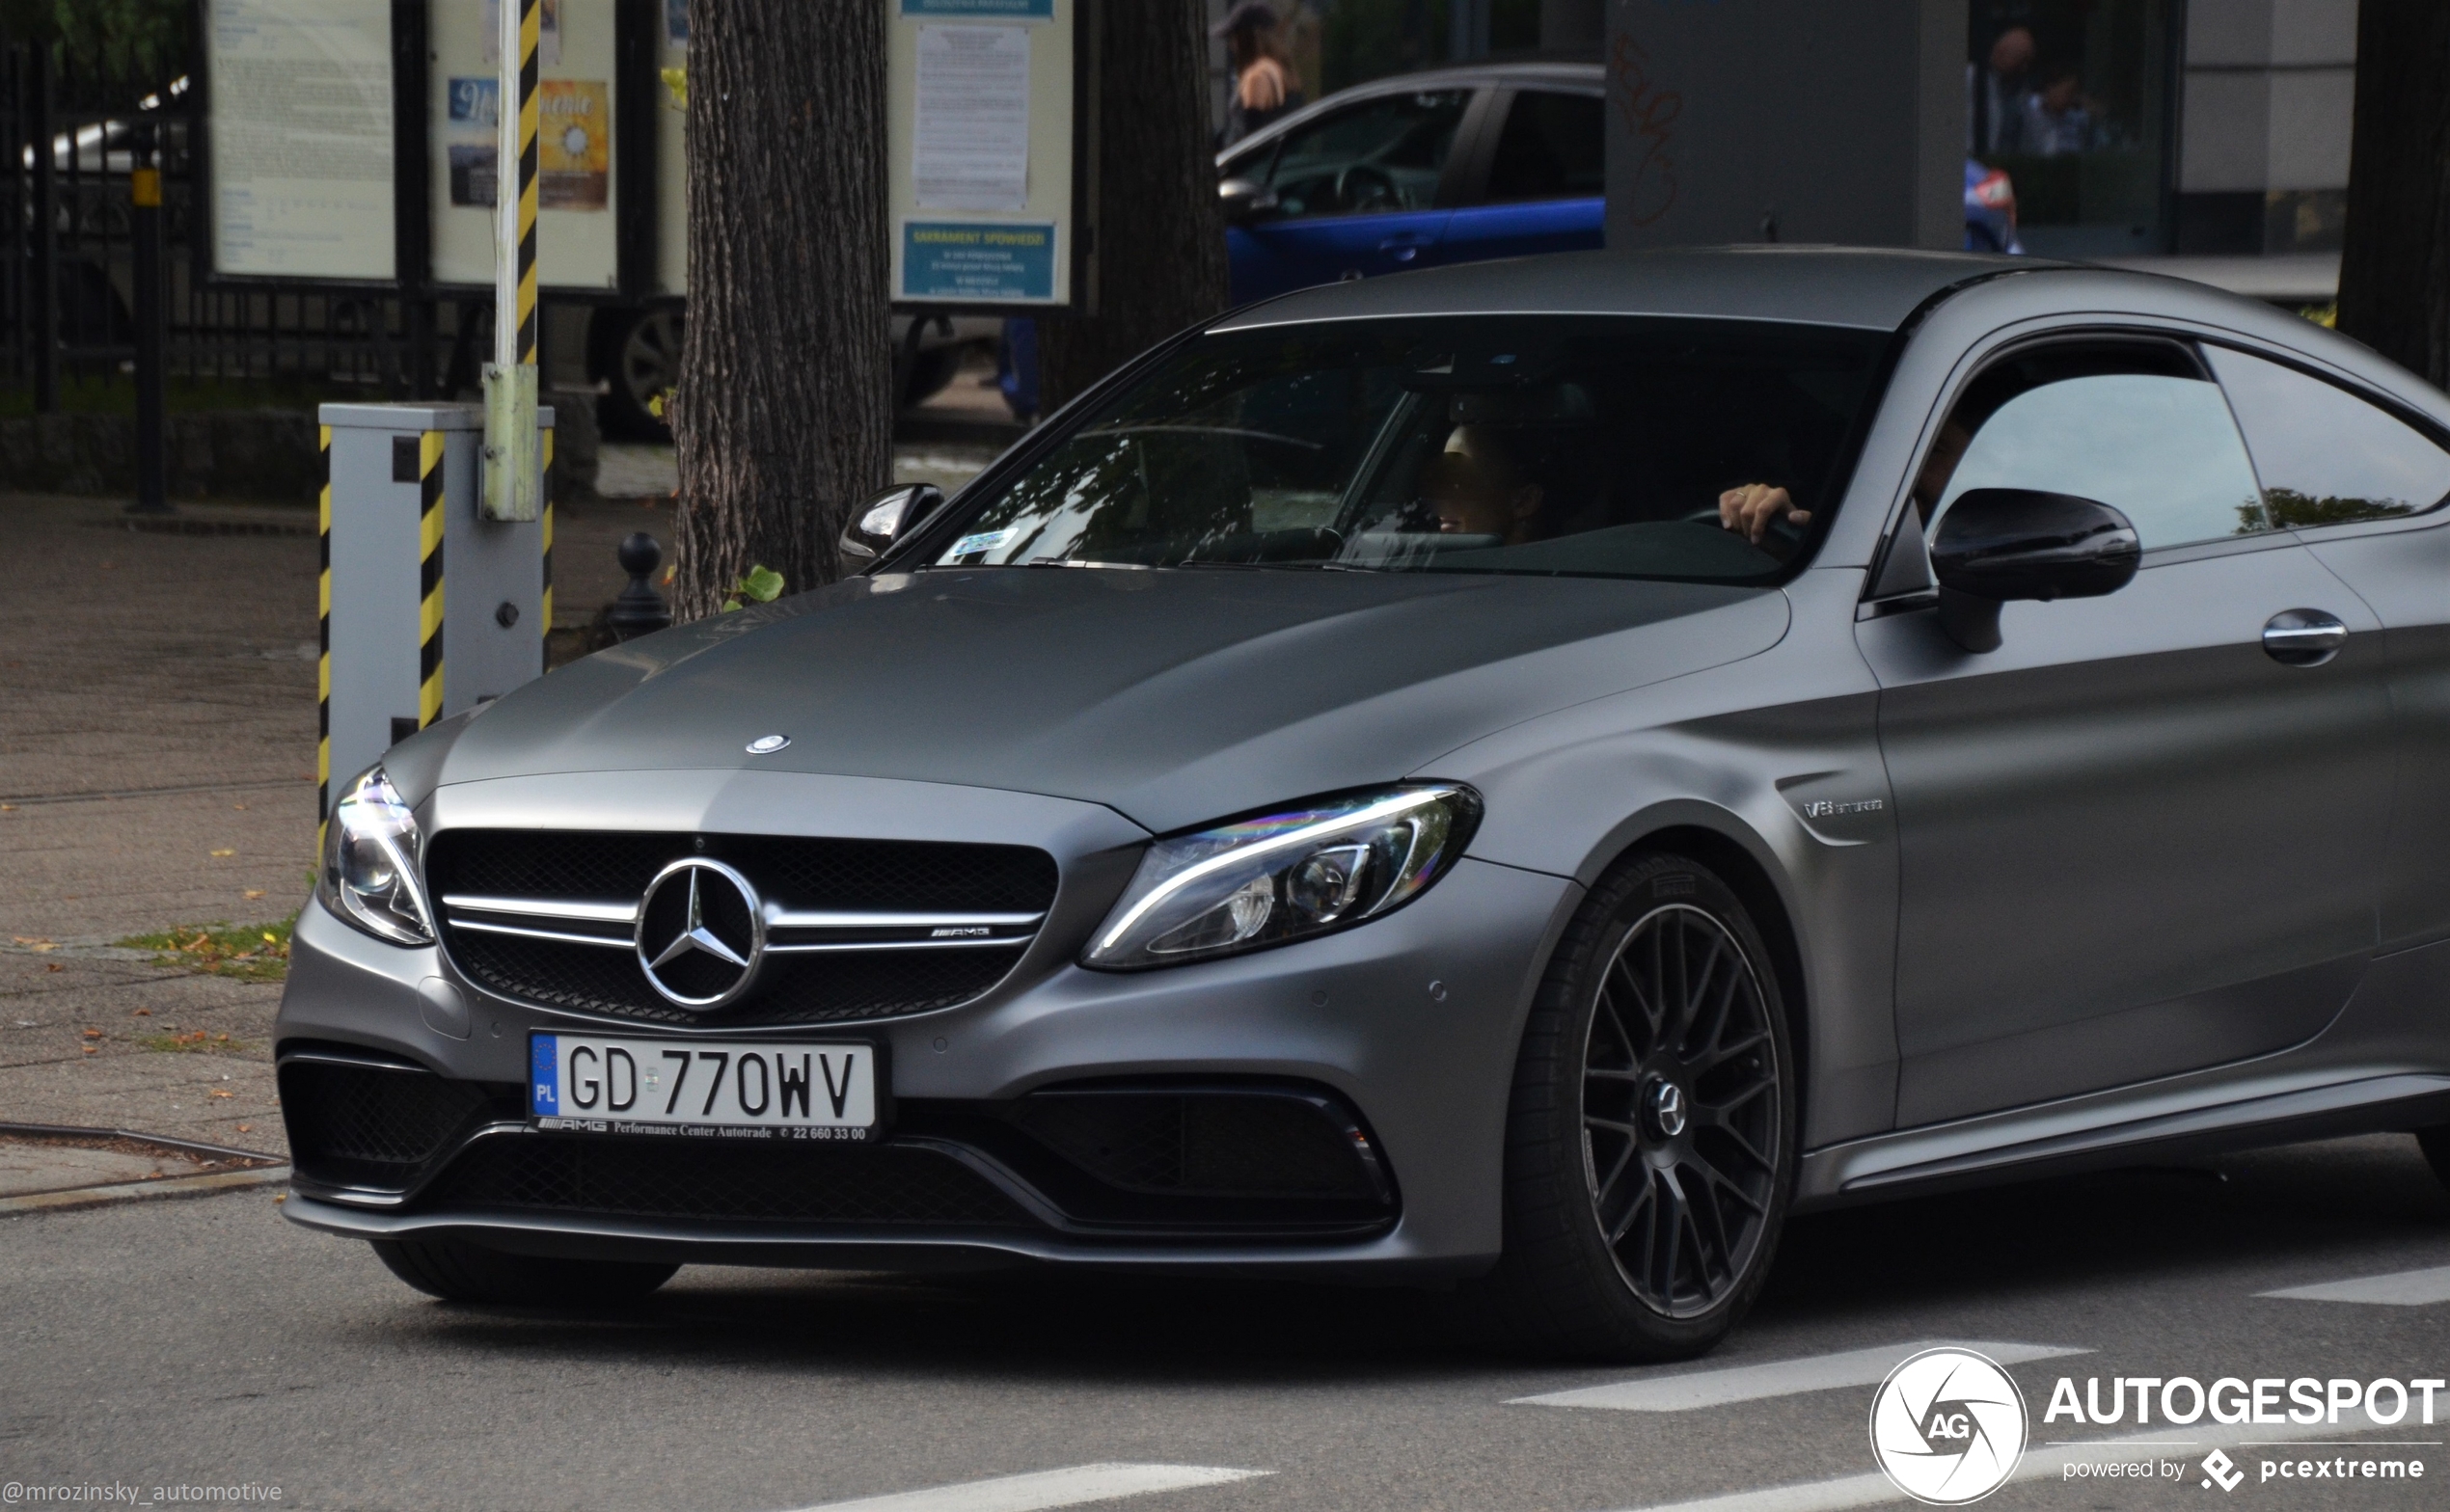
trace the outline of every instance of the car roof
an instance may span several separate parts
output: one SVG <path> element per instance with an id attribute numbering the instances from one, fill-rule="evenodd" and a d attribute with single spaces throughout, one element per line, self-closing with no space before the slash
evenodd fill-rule
<path id="1" fill-rule="evenodd" d="M 1892 249 L 1750 245 L 1636 252 L 1573 252 L 1471 263 L 1301 289 L 1231 311 L 1209 328 L 1225 332 L 1319 321 L 1450 314 L 1644 314 L 1771 320 L 1893 332 L 1931 297 L 1967 283 L 2002 275 L 2070 266 L 2042 259 Z"/>
<path id="2" fill-rule="evenodd" d="M 1384 95 L 1440 89 L 1547 85 L 1597 92 L 1605 88 L 1604 70 L 1597 61 L 1542 59 L 1468 64 L 1376 79 L 1327 94 L 1218 152 L 1217 161 L 1245 155 L 1308 121 L 1350 102 Z"/>

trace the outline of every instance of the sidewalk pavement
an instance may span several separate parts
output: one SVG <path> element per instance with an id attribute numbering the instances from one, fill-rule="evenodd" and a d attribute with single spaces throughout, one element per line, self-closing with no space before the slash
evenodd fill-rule
<path id="1" fill-rule="evenodd" d="M 286 1154 L 271 1069 L 271 1030 L 280 986 L 194 973 L 111 942 L 197 924 L 261 925 L 287 919 L 309 901 L 314 860 L 318 573 L 315 518 L 310 510 L 183 505 L 170 528 L 130 530 L 119 500 L 0 493 L 16 570 L 0 601 L 0 1120 L 138 1129 Z M 669 447 L 608 448 L 606 485 L 647 497 L 556 505 L 556 625 L 583 626 L 627 583 L 613 548 L 634 529 L 672 543 Z M 989 458 L 978 446 L 931 445 L 898 453 L 896 474 L 956 487 Z"/>

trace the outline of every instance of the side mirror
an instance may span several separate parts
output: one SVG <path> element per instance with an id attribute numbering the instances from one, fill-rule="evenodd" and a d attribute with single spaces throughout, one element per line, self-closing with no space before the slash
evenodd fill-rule
<path id="1" fill-rule="evenodd" d="M 876 559 L 896 540 L 906 535 L 943 503 L 945 495 L 932 484 L 901 484 L 872 496 L 854 509 L 837 544 L 846 567 L 856 570 Z"/>
<path id="2" fill-rule="evenodd" d="M 1967 652 L 1985 653 L 2001 646 L 2000 607 L 2004 601 L 2093 597 L 2112 593 L 2133 580 L 2140 560 L 2140 540 L 2127 516 L 2107 504 L 2074 496 L 2021 489 L 1990 488 L 1967 491 L 1948 508 L 1930 546 L 1931 564 L 1940 588 L 1940 622 L 1944 631 Z"/>
<path id="3" fill-rule="evenodd" d="M 1225 219 L 1230 224 L 1242 224 L 1256 219 L 1277 207 L 1277 198 L 1272 191 L 1248 178 L 1234 176 L 1219 180 L 1218 191 Z"/>

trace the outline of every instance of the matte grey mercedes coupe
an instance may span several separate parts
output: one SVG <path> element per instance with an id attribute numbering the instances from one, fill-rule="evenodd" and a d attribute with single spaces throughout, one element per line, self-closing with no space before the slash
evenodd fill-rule
<path id="1" fill-rule="evenodd" d="M 1759 1290 L 1786 1213 L 2043 1173 L 2354 1131 L 2412 1130 L 2450 1171 L 2450 398 L 2326 329 L 2193 284 L 2105 269 L 1913 253 L 1750 249 L 1491 263 L 1309 290 L 1242 310 L 1157 348 L 1082 397 L 952 498 L 903 488 L 854 510 L 845 581 L 607 650 L 406 741 L 340 790 L 277 1029 L 281 1092 L 296 1163 L 289 1219 L 368 1242 L 409 1283 L 445 1298 L 571 1302 L 643 1293 L 686 1261 L 916 1269 L 1009 1264 L 1469 1282 L 1533 1345 L 1629 1359 L 1692 1355 L 1723 1336 Z"/>

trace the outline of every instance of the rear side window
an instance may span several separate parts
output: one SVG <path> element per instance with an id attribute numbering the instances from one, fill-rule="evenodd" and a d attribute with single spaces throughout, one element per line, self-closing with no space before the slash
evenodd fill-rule
<path id="1" fill-rule="evenodd" d="M 2412 515 L 2437 507 L 2450 493 L 2450 454 L 2409 424 L 2340 388 L 2280 364 L 2233 350 L 2208 346 L 2204 349 L 2244 428 L 2271 518 L 2280 527 L 2303 527 Z"/>
<path id="2" fill-rule="evenodd" d="M 1602 101 L 1598 96 L 1527 90 L 1514 95 L 1492 163 L 1486 200 L 1493 203 L 1569 198 L 1598 198 L 1604 193 L 1604 138 Z"/>

